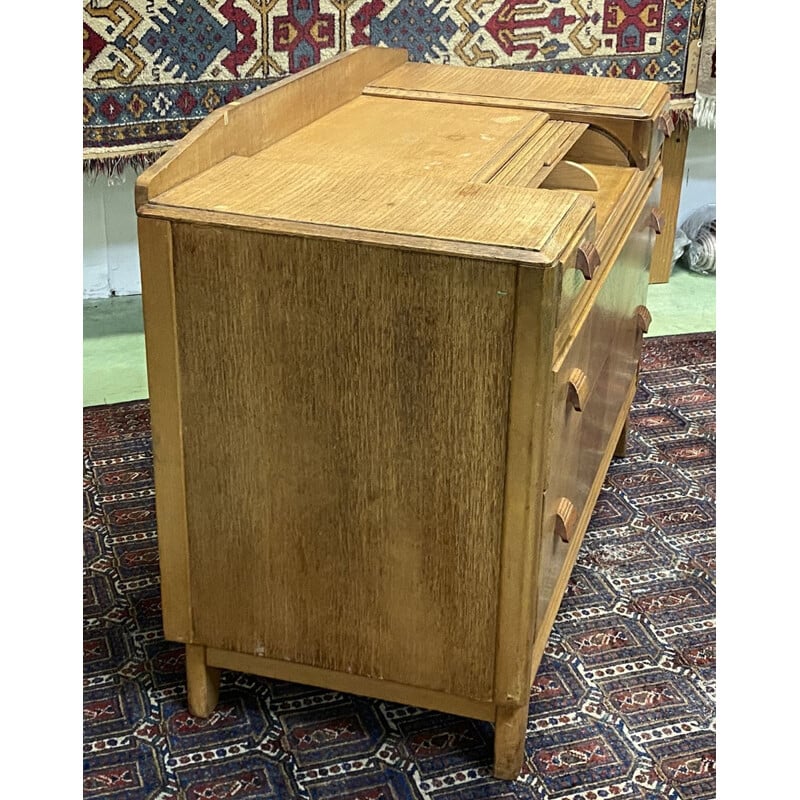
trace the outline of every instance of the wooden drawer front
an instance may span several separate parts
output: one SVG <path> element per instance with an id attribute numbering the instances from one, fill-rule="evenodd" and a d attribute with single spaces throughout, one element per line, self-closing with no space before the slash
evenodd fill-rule
<path id="1" fill-rule="evenodd" d="M 556 324 L 557 332 L 564 332 L 568 329 L 569 318 L 575 313 L 577 308 L 592 291 L 592 283 L 585 276 L 579 267 L 579 254 L 581 250 L 589 260 L 592 256 L 592 252 L 595 247 L 597 228 L 595 224 L 590 226 L 576 243 L 575 247 L 564 259 L 561 266 L 561 287 L 556 318 Z"/>
<path id="2" fill-rule="evenodd" d="M 601 482 L 613 452 L 622 419 L 627 412 L 629 390 L 636 374 L 643 333 L 640 318 L 646 317 L 645 304 L 654 232 L 648 222 L 659 189 L 656 185 L 566 355 L 554 366 L 556 371 L 549 478 L 546 491 L 540 560 L 537 626 L 541 625 L 551 601 L 558 603 L 571 563 L 564 575 L 568 552 L 575 555 L 578 545 L 571 549 L 569 544 L 583 536 Z M 560 589 L 558 599 L 552 600 L 555 589 Z"/>
<path id="3" fill-rule="evenodd" d="M 615 259 L 613 268 L 599 291 L 587 321 L 591 320 L 590 334 L 591 340 L 589 347 L 594 366 L 606 357 L 616 357 L 622 360 L 627 370 L 631 372 L 636 369 L 642 336 L 637 309 L 645 304 L 649 278 L 649 267 L 660 217 L 658 209 L 661 187 L 661 178 L 654 183 L 646 198 L 643 206 L 635 221 L 626 234 L 625 243 Z M 571 351 L 565 360 L 565 365 L 572 355 Z"/>
<path id="4" fill-rule="evenodd" d="M 557 315 L 556 347 L 560 352 L 585 316 L 587 306 L 597 300 L 598 289 L 605 281 L 612 265 L 618 262 L 622 244 L 629 249 L 626 257 L 643 263 L 650 258 L 646 251 L 653 234 L 648 225 L 654 224 L 651 214 L 659 199 L 661 170 L 659 165 L 645 174 L 629 168 L 592 164 L 587 167 L 598 181 L 599 190 L 584 193 L 595 200 L 597 208 L 596 229 L 588 228 L 575 238 L 573 251 L 562 260 Z M 606 292 L 605 296 L 615 302 L 625 293 L 618 292 L 614 295 Z"/>

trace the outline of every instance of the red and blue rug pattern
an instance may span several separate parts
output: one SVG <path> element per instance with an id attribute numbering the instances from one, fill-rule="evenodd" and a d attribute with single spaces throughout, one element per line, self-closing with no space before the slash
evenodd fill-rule
<path id="1" fill-rule="evenodd" d="M 229 671 L 223 671 L 220 702 L 209 720 L 196 718 L 187 712 L 183 646 L 163 641 L 148 407 L 147 401 L 84 409 L 84 797 L 114 800 L 274 800 L 501 800 L 706 800 L 715 797 L 715 334 L 699 334 L 646 339 L 627 455 L 612 462 L 532 689 L 525 761 L 520 779 L 511 783 L 492 778 L 493 730 L 488 723 Z"/>
<path id="2" fill-rule="evenodd" d="M 84 157 L 90 165 L 153 156 L 181 138 L 209 112 L 222 105 L 359 45 L 405 47 L 413 61 L 595 75 L 666 82 L 674 96 L 683 97 L 690 45 L 700 35 L 706 0 L 457 0 L 125 0 L 83 0 L 83 109 Z"/>

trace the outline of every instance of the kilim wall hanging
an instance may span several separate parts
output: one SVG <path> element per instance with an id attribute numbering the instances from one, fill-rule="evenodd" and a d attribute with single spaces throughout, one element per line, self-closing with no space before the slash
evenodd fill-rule
<path id="1" fill-rule="evenodd" d="M 670 85 L 676 114 L 689 116 L 696 82 L 698 44 L 707 0 L 85 0 L 83 20 L 83 111 L 85 168 L 113 173 L 130 164 L 144 167 L 178 140 L 213 109 L 358 45 L 406 47 L 412 60 L 479 67 L 496 67 L 662 81 Z"/>

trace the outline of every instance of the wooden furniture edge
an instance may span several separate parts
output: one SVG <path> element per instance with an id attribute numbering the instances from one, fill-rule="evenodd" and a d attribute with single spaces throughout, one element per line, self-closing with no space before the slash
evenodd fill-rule
<path id="1" fill-rule="evenodd" d="M 340 54 L 213 111 L 138 177 L 135 188 L 135 203 L 137 210 L 158 194 L 198 174 L 231 155 L 248 155 L 298 130 L 318 118 L 360 95 L 363 88 L 371 80 L 407 61 L 408 55 L 405 49 L 368 46 L 362 46 Z M 292 107 L 292 113 L 274 113 L 267 106 L 284 102 Z M 256 124 L 256 120 L 269 117 L 269 128 Z M 249 119 L 252 125 L 242 124 Z"/>
<path id="2" fill-rule="evenodd" d="M 172 252 L 172 226 L 168 221 L 139 218 L 138 223 L 139 250 L 147 369 L 150 391 L 150 412 L 153 447 L 153 463 L 156 489 L 155 497 L 161 579 L 162 611 L 165 639 L 190 643 L 192 635 L 188 542 L 188 533 L 180 393 L 180 366 L 177 345 L 175 295 Z"/>
<path id="3" fill-rule="evenodd" d="M 662 154 L 662 165 L 663 169 L 660 208 L 664 216 L 664 228 L 656 240 L 650 266 L 650 284 L 667 283 L 671 275 L 675 235 L 677 228 L 677 222 L 689 136 L 689 127 L 685 124 L 678 124 L 670 137 L 664 139 Z"/>
<path id="4" fill-rule="evenodd" d="M 553 625 L 564 595 L 570 576 L 598 497 L 623 430 L 627 422 L 638 382 L 638 370 L 633 378 L 625 396 L 620 413 L 616 420 L 603 455 L 601 466 L 596 475 L 580 518 L 577 523 L 575 535 L 571 539 L 561 572 L 553 590 L 551 599 L 535 637 L 531 656 L 530 675 L 530 685 L 533 684 Z"/>
<path id="5" fill-rule="evenodd" d="M 544 252 L 505 246 L 475 243 L 406 234 L 391 233 L 315 223 L 255 217 L 231 213 L 147 203 L 136 211 L 140 218 L 166 220 L 178 223 L 187 223 L 217 226 L 242 230 L 250 230 L 279 235 L 308 237 L 357 242 L 371 245 L 415 251 L 430 252 L 489 261 L 511 262 L 528 268 L 551 269 L 558 263 L 558 257 L 553 257 L 547 248 Z M 589 215 L 594 211 L 593 202 L 576 194 L 578 198 L 586 201 Z"/>
<path id="6" fill-rule="evenodd" d="M 185 649 L 187 692 L 187 703 L 191 714 L 204 718 L 211 716 L 219 700 L 220 670 L 207 664 L 207 648 L 201 645 L 187 644 Z"/>
<path id="7" fill-rule="evenodd" d="M 554 326 L 557 271 L 551 270 L 537 276 L 520 268 L 517 273 L 516 304 L 507 431 L 506 479 L 502 529 L 495 665 L 495 703 L 501 707 L 527 706 L 530 694 L 529 668 L 536 610 L 535 575 L 538 567 L 539 531 L 544 496 L 533 496 L 531 491 L 545 468 L 543 448 L 535 446 L 544 440 L 549 423 L 549 388 L 533 393 L 533 386 L 549 387 L 553 379 L 550 357 Z M 534 405 L 529 398 L 538 394 L 540 401 Z"/>
<path id="8" fill-rule="evenodd" d="M 621 143 L 625 135 L 632 138 L 631 147 L 623 147 L 638 168 L 648 166 L 650 155 L 650 139 L 654 123 L 652 116 L 635 117 L 614 115 L 609 108 L 604 115 L 589 106 L 574 105 L 570 107 L 553 102 L 532 100 L 527 98 L 501 97 L 426 90 L 417 90 L 369 86 L 363 89 L 362 95 L 396 99 L 447 103 L 522 110 L 545 113 L 553 120 L 570 121 L 587 125 L 606 134 Z M 670 104 L 668 91 L 654 111 L 658 114 L 664 113 Z"/>
<path id="9" fill-rule="evenodd" d="M 232 670 L 255 675 L 298 683 L 395 702 L 481 720 L 493 721 L 495 717 L 495 707 L 493 703 L 457 696 L 434 690 L 312 666 L 215 648 L 205 648 L 206 666 Z"/>
<path id="10" fill-rule="evenodd" d="M 469 87 L 449 92 L 433 89 L 421 89 L 391 85 L 391 76 L 397 77 L 397 71 L 408 73 L 432 66 L 439 70 L 461 71 L 465 75 L 476 68 L 467 65 L 445 64 L 431 65 L 408 61 L 370 80 L 365 88 L 364 94 L 392 96 L 392 92 L 406 92 L 418 99 L 423 95 L 482 97 L 491 105 L 495 101 L 520 101 L 533 104 L 542 111 L 561 110 L 604 116 L 611 116 L 633 121 L 646 121 L 661 111 L 665 101 L 669 103 L 670 91 L 663 83 L 656 81 L 640 81 L 625 87 L 641 93 L 641 106 L 588 105 L 537 99 L 521 92 L 491 95 L 479 95 Z M 503 73 L 526 71 L 503 67 L 481 67 L 481 72 L 493 71 Z M 562 75 L 550 72 L 550 78 L 557 81 L 587 76 Z M 593 79 L 610 83 L 619 83 L 620 78 L 598 77 Z M 481 80 L 486 76 L 480 75 Z"/>
<path id="11" fill-rule="evenodd" d="M 495 778 L 506 780 L 516 780 L 519 776 L 524 759 L 528 717 L 528 702 L 523 705 L 511 707 L 498 707 L 495 716 L 494 759 L 493 773 Z"/>
<path id="12" fill-rule="evenodd" d="M 663 175 L 661 165 L 657 162 L 648 168 L 649 178 L 641 183 L 627 199 L 625 213 L 620 216 L 610 233 L 606 232 L 597 242 L 601 249 L 601 265 L 594 277 L 589 291 L 571 307 L 566 317 L 560 321 L 555 338 L 554 351 L 554 369 L 558 369 L 569 351 L 593 305 L 594 301 L 641 216 L 642 210 L 646 205 L 647 199 Z M 609 242 L 615 243 L 611 249 L 606 249 Z M 655 247 L 660 239 L 660 234 L 656 239 Z"/>

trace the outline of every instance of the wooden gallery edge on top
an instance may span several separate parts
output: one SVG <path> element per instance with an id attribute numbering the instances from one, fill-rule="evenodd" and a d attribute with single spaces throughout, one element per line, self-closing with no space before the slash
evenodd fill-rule
<path id="1" fill-rule="evenodd" d="M 642 338 L 649 321 L 646 300 L 650 255 L 664 217 L 658 209 L 663 139 L 670 133 L 667 90 L 655 83 L 409 63 L 405 51 L 367 47 L 349 52 L 215 111 L 138 179 L 136 191 L 152 425 L 165 638 L 186 644 L 189 705 L 194 714 L 208 715 L 216 704 L 220 669 L 231 669 L 480 718 L 495 723 L 495 775 L 514 779 L 522 766 L 531 685 L 610 459 L 624 450 L 627 413 L 634 393 Z"/>

